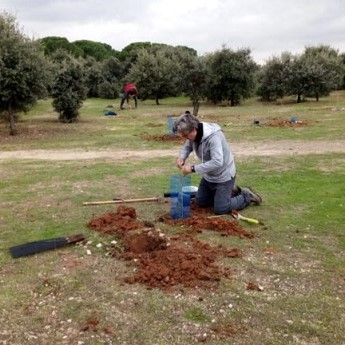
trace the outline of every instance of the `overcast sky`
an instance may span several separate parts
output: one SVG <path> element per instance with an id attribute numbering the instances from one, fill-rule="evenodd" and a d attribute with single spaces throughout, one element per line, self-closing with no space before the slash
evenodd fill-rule
<path id="1" fill-rule="evenodd" d="M 295 54 L 303 53 L 305 46 L 328 45 L 345 53 L 345 0 L 126 0 L 0 0 L 0 12 L 6 11 L 14 15 L 23 33 L 35 39 L 50 36 L 66 37 L 70 42 L 85 39 L 108 44 L 115 50 L 121 50 L 130 43 L 146 41 L 174 45 L 183 45 L 194 49 L 201 55 L 221 49 L 223 45 L 234 50 L 242 48 L 249 48 L 255 61 L 262 64 L 271 56 L 278 56 L 285 51 Z"/>

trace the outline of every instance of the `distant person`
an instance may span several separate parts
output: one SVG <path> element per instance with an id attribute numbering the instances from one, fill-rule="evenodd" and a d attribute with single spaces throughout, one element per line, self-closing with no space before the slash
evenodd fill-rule
<path id="1" fill-rule="evenodd" d="M 186 140 L 176 161 L 176 166 L 181 170 L 184 175 L 195 173 L 202 176 L 195 199 L 195 203 L 200 207 L 213 207 L 214 214 L 227 214 L 234 210 L 240 210 L 252 204 L 257 205 L 262 203 L 261 197 L 248 187 L 241 188 L 235 185 L 236 171 L 234 156 L 230 146 L 223 132 L 218 124 L 206 122 L 200 122 L 197 118 L 187 111 L 174 121 L 173 132 L 179 135 Z M 193 150 L 201 163 L 194 165 L 190 165 L 186 164 L 187 159 Z"/>
<path id="2" fill-rule="evenodd" d="M 121 99 L 120 109 L 123 110 L 123 105 L 125 101 L 129 102 L 129 98 L 133 98 L 135 103 L 135 108 L 137 108 L 138 102 L 138 91 L 136 86 L 135 83 L 126 83 L 124 87 L 124 92 Z"/>

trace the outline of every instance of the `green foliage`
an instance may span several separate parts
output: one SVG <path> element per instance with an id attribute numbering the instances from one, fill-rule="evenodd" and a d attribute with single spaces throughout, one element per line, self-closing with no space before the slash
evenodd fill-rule
<path id="1" fill-rule="evenodd" d="M 231 106 L 238 105 L 242 99 L 247 99 L 252 95 L 255 88 L 255 74 L 257 67 L 255 63 L 250 56 L 250 49 L 242 49 L 234 52 L 230 49 L 223 47 L 222 50 L 209 54 L 206 58 L 206 83 L 205 96 L 210 100 L 215 103 L 223 101 L 229 101 Z"/>
<path id="2" fill-rule="evenodd" d="M 69 123 L 74 122 L 77 120 L 79 113 L 79 109 L 86 98 L 87 92 L 82 66 L 76 62 L 67 62 L 61 65 L 61 68 L 55 77 L 52 87 L 53 107 L 59 114 L 59 122 Z"/>
<path id="3" fill-rule="evenodd" d="M 183 51 L 189 55 L 191 55 L 195 57 L 199 56 L 197 55 L 197 51 L 194 49 L 186 46 L 182 46 L 178 45 L 177 47 L 176 45 L 176 49 L 181 50 L 179 51 Z"/>
<path id="4" fill-rule="evenodd" d="M 76 57 L 79 57 L 83 55 L 83 50 L 76 45 L 72 43 L 71 43 L 64 37 L 52 36 L 48 36 L 38 40 L 39 44 L 43 47 L 45 54 L 50 56 L 54 54 L 55 52 L 59 50 L 63 50 Z"/>
<path id="5" fill-rule="evenodd" d="M 150 48 L 153 44 L 150 42 L 134 42 L 130 44 L 123 48 L 119 55 L 120 60 L 124 62 L 129 60 L 132 62 L 134 62 L 137 56 L 139 51 Z"/>
<path id="6" fill-rule="evenodd" d="M 299 102 L 306 97 L 314 97 L 318 101 L 320 96 L 327 96 L 332 90 L 336 90 L 341 83 L 344 73 L 344 66 L 337 52 L 333 49 L 327 46 L 321 46 L 317 47 L 307 47 L 302 55 L 296 56 L 292 66 L 292 76 L 289 87 L 289 94 L 297 96 L 297 101 Z"/>
<path id="7" fill-rule="evenodd" d="M 180 70 L 180 66 L 177 61 L 174 60 L 166 55 L 166 51 L 160 50 L 153 54 L 145 50 L 141 50 L 138 55 L 137 61 L 131 68 L 129 73 L 126 77 L 126 79 L 136 83 L 138 87 L 141 100 L 142 99 L 155 99 L 157 104 L 159 104 L 159 100 L 165 97 L 177 95 L 179 70 Z"/>
<path id="8" fill-rule="evenodd" d="M 117 98 L 117 92 L 113 87 L 113 86 L 109 81 L 105 80 L 103 82 L 99 84 L 98 95 L 98 97 L 105 99 L 112 99 Z"/>
<path id="9" fill-rule="evenodd" d="M 101 66 L 102 72 L 104 76 L 104 78 L 110 82 L 118 82 L 121 78 L 123 74 L 123 67 L 119 60 L 114 57 L 110 57 L 102 61 Z"/>
<path id="10" fill-rule="evenodd" d="M 180 95 L 184 92 L 189 92 L 189 95 L 194 96 L 196 104 L 199 100 L 200 88 L 204 85 L 195 83 L 200 80 L 197 59 L 196 51 L 187 47 L 180 46 L 176 47 L 160 44 L 153 44 L 136 51 L 136 57 L 131 66 L 129 71 L 125 77 L 125 81 L 130 82 L 136 82 L 142 99 L 155 99 L 158 105 L 160 99 L 167 97 Z M 188 81 L 187 77 L 194 77 Z M 192 91 L 189 86 L 193 87 Z"/>
<path id="11" fill-rule="evenodd" d="M 337 89 L 341 83 L 342 77 L 344 74 L 344 66 L 342 63 L 337 51 L 328 46 L 319 46 L 317 47 L 306 47 L 304 54 L 309 74 L 310 74 L 309 81 L 310 79 L 309 87 L 306 92 L 306 96 L 311 97 L 315 97 L 318 102 L 320 96 L 328 96 L 330 92 Z"/>
<path id="12" fill-rule="evenodd" d="M 345 53 L 341 53 L 340 55 L 339 53 L 339 60 L 340 58 L 342 68 L 345 69 Z M 339 85 L 339 89 L 345 89 L 345 72 L 342 73 L 341 84 Z"/>
<path id="13" fill-rule="evenodd" d="M 18 28 L 14 17 L 5 13 L 0 16 L 0 111 L 6 111 L 9 117 L 11 128 L 11 134 L 16 134 L 16 130 L 14 122 L 14 112 L 19 111 L 25 111 L 33 105 L 34 105 L 38 98 L 45 96 L 50 78 L 49 69 L 49 64 L 37 43 L 23 35 Z"/>
<path id="14" fill-rule="evenodd" d="M 113 57 L 111 57 L 102 61 L 97 61 L 92 57 L 88 57 L 80 61 L 82 62 L 85 75 L 85 82 L 88 89 L 87 93 L 87 97 L 96 97 L 112 99 L 118 94 L 118 89 L 117 91 L 115 86 L 119 84 L 119 78 L 121 74 L 121 67 L 118 60 Z"/>
<path id="15" fill-rule="evenodd" d="M 105 80 L 101 68 L 101 63 L 96 61 L 93 57 L 88 57 L 84 62 L 85 81 L 88 88 L 87 97 L 99 97 L 99 90 L 100 86 Z"/>
<path id="16" fill-rule="evenodd" d="M 193 105 L 193 115 L 197 116 L 200 104 L 200 101 L 204 98 L 206 81 L 206 71 L 205 66 L 204 59 L 196 56 L 190 55 L 186 55 L 186 58 L 183 60 L 181 81 L 182 89 L 185 95 L 189 96 L 192 101 Z"/>
<path id="17" fill-rule="evenodd" d="M 272 101 L 287 95 L 293 95 L 297 97 L 297 102 L 300 102 L 307 97 L 313 97 L 318 101 L 321 96 L 328 96 L 330 92 L 339 88 L 342 83 L 344 76 L 344 62 L 338 52 L 330 47 L 321 45 L 316 47 L 306 47 L 304 53 L 300 55 L 293 56 L 289 53 L 283 53 L 280 58 L 276 57 L 271 58 L 261 69 L 258 75 L 259 86 L 258 93 L 264 101 Z"/>
<path id="18" fill-rule="evenodd" d="M 117 58 L 113 57 L 109 57 L 101 62 L 101 72 L 104 80 L 99 86 L 99 93 L 98 97 L 111 99 L 115 98 L 119 95 L 120 87 L 120 80 L 123 74 L 123 67 Z"/>
<path id="19" fill-rule="evenodd" d="M 344 86 L 345 74 L 344 56 L 328 46 L 307 47 L 301 56 L 294 56 L 288 52 L 282 53 L 281 57 L 272 57 L 258 72 L 258 68 L 251 58 L 249 49 L 241 49 L 236 52 L 225 48 L 210 54 L 205 57 L 199 57 L 194 49 L 184 46 L 178 46 L 174 47 L 166 44 L 146 42 L 135 42 L 128 45 L 119 53 L 106 44 L 87 40 L 82 40 L 71 43 L 65 38 L 59 37 L 47 37 L 39 41 L 51 57 L 61 48 L 74 56 L 82 56 L 89 61 L 93 60 L 94 66 L 88 65 L 89 73 L 94 75 L 87 79 L 89 97 L 99 97 L 101 84 L 103 89 L 102 95 L 113 98 L 113 90 L 116 96 L 122 88 L 121 84 L 135 80 L 140 87 L 142 99 L 155 99 L 158 105 L 161 98 L 185 94 L 189 96 L 193 102 L 193 113 L 197 114 L 200 100 L 207 98 L 215 103 L 225 101 L 233 105 L 237 105 L 243 100 L 251 96 L 255 89 L 263 101 L 274 101 L 288 95 L 296 96 L 298 102 L 307 97 L 315 97 L 317 101 L 322 96 L 327 96 L 329 92 Z M 141 75 L 144 71 L 143 60 L 150 63 L 148 72 L 153 76 Z M 162 83 L 162 73 L 171 81 Z M 149 58 L 141 56 L 143 50 L 147 52 Z M 106 84 L 112 89 L 106 91 Z M 102 63 L 101 67 L 97 66 L 98 61 Z"/>
<path id="20" fill-rule="evenodd" d="M 55 52 L 59 50 L 63 50 L 67 52 L 71 55 L 77 58 L 82 57 L 86 58 L 93 57 L 97 61 L 101 61 L 110 57 L 115 57 L 119 54 L 109 45 L 104 43 L 87 40 L 78 40 L 73 42 L 69 42 L 65 37 L 49 36 L 38 40 L 39 44 L 43 47 L 45 54 L 52 56 Z"/>
<path id="21" fill-rule="evenodd" d="M 257 93 L 263 101 L 274 101 L 285 96 L 289 85 L 289 80 L 291 77 L 291 71 L 292 57 L 290 53 L 284 53 L 279 57 L 273 57 L 259 70 L 258 75 L 258 81 L 259 85 Z"/>
<path id="22" fill-rule="evenodd" d="M 78 40 L 73 42 L 73 44 L 83 52 L 83 57 L 85 57 L 89 56 L 93 57 L 98 61 L 100 61 L 110 57 L 114 55 L 116 53 L 115 52 L 110 45 L 104 43 L 91 41 L 89 40 Z"/>

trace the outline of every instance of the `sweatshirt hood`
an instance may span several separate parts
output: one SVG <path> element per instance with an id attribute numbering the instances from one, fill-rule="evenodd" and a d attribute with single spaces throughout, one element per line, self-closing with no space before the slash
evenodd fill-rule
<path id="1" fill-rule="evenodd" d="M 203 138 L 202 136 L 201 142 L 203 141 L 215 133 L 219 131 L 221 131 L 221 127 L 218 124 L 212 123 L 203 122 Z"/>

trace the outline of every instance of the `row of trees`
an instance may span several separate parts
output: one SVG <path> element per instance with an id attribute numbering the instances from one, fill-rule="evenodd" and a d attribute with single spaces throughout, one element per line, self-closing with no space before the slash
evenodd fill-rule
<path id="1" fill-rule="evenodd" d="M 300 102 L 307 97 L 313 97 L 317 100 L 322 96 L 327 96 L 330 91 L 345 87 L 344 76 L 345 54 L 340 54 L 334 49 L 328 46 L 306 47 L 304 52 L 300 55 L 293 55 L 287 52 L 282 53 L 280 57 L 271 57 L 264 66 L 257 66 L 251 58 L 249 49 L 243 49 L 235 52 L 224 47 L 219 51 L 198 58 L 196 50 L 183 46 L 173 47 L 168 45 L 145 42 L 132 43 L 119 52 L 114 50 L 108 45 L 96 42 L 83 40 L 70 43 L 66 38 L 56 37 L 46 37 L 40 41 L 46 53 L 51 56 L 57 51 L 62 49 L 69 52 L 76 57 L 82 57 L 88 61 L 89 71 L 89 96 L 96 97 L 110 97 L 114 94 L 109 89 L 109 85 L 119 85 L 124 80 L 136 81 L 140 88 L 142 99 L 153 98 L 159 105 L 159 99 L 168 96 L 178 95 L 182 93 L 189 95 L 197 107 L 199 99 L 208 99 L 215 103 L 221 101 L 227 101 L 233 106 L 239 104 L 241 100 L 256 94 L 260 96 L 262 101 L 273 101 L 286 96 L 296 96 L 296 101 Z"/>
<path id="2" fill-rule="evenodd" d="M 45 96 L 52 96 L 54 109 L 59 113 L 59 122 L 72 122 L 77 119 L 80 106 L 87 97 L 116 98 L 122 92 L 122 85 L 126 82 L 136 82 L 142 100 L 155 99 L 158 106 L 160 99 L 170 96 L 188 95 L 193 103 L 193 113 L 197 115 L 200 102 L 206 100 L 214 103 L 225 102 L 232 106 L 238 105 L 243 100 L 257 94 L 265 101 L 271 101 L 288 96 L 295 96 L 298 103 L 308 96 L 318 98 L 327 95 L 332 91 L 344 86 L 345 55 L 328 46 L 307 47 L 301 55 L 293 55 L 285 52 L 279 57 L 273 57 L 263 66 L 256 65 L 248 48 L 235 51 L 224 46 L 220 50 L 198 57 L 196 50 L 182 46 L 173 46 L 146 42 L 132 43 L 120 52 L 113 50 L 109 45 L 85 40 L 70 43 L 65 37 L 48 37 L 38 40 L 30 39 L 20 32 L 14 16 L 5 13 L 0 15 L 0 113 L 6 114 L 10 122 L 11 133 L 15 135 L 15 112 L 26 110 L 38 99 Z"/>
<path id="3" fill-rule="evenodd" d="M 318 101 L 320 96 L 327 96 L 333 90 L 339 89 L 344 87 L 344 78 L 345 54 L 339 55 L 337 51 L 328 46 L 320 46 L 318 47 L 307 47 L 303 54 L 294 56 L 289 53 L 284 53 L 279 57 L 273 57 L 259 70 L 258 77 L 258 89 L 257 93 L 261 96 L 262 100 L 268 101 L 272 101 L 285 96 L 293 95 L 297 97 L 297 102 L 301 102 L 302 98 L 313 97 Z"/>

